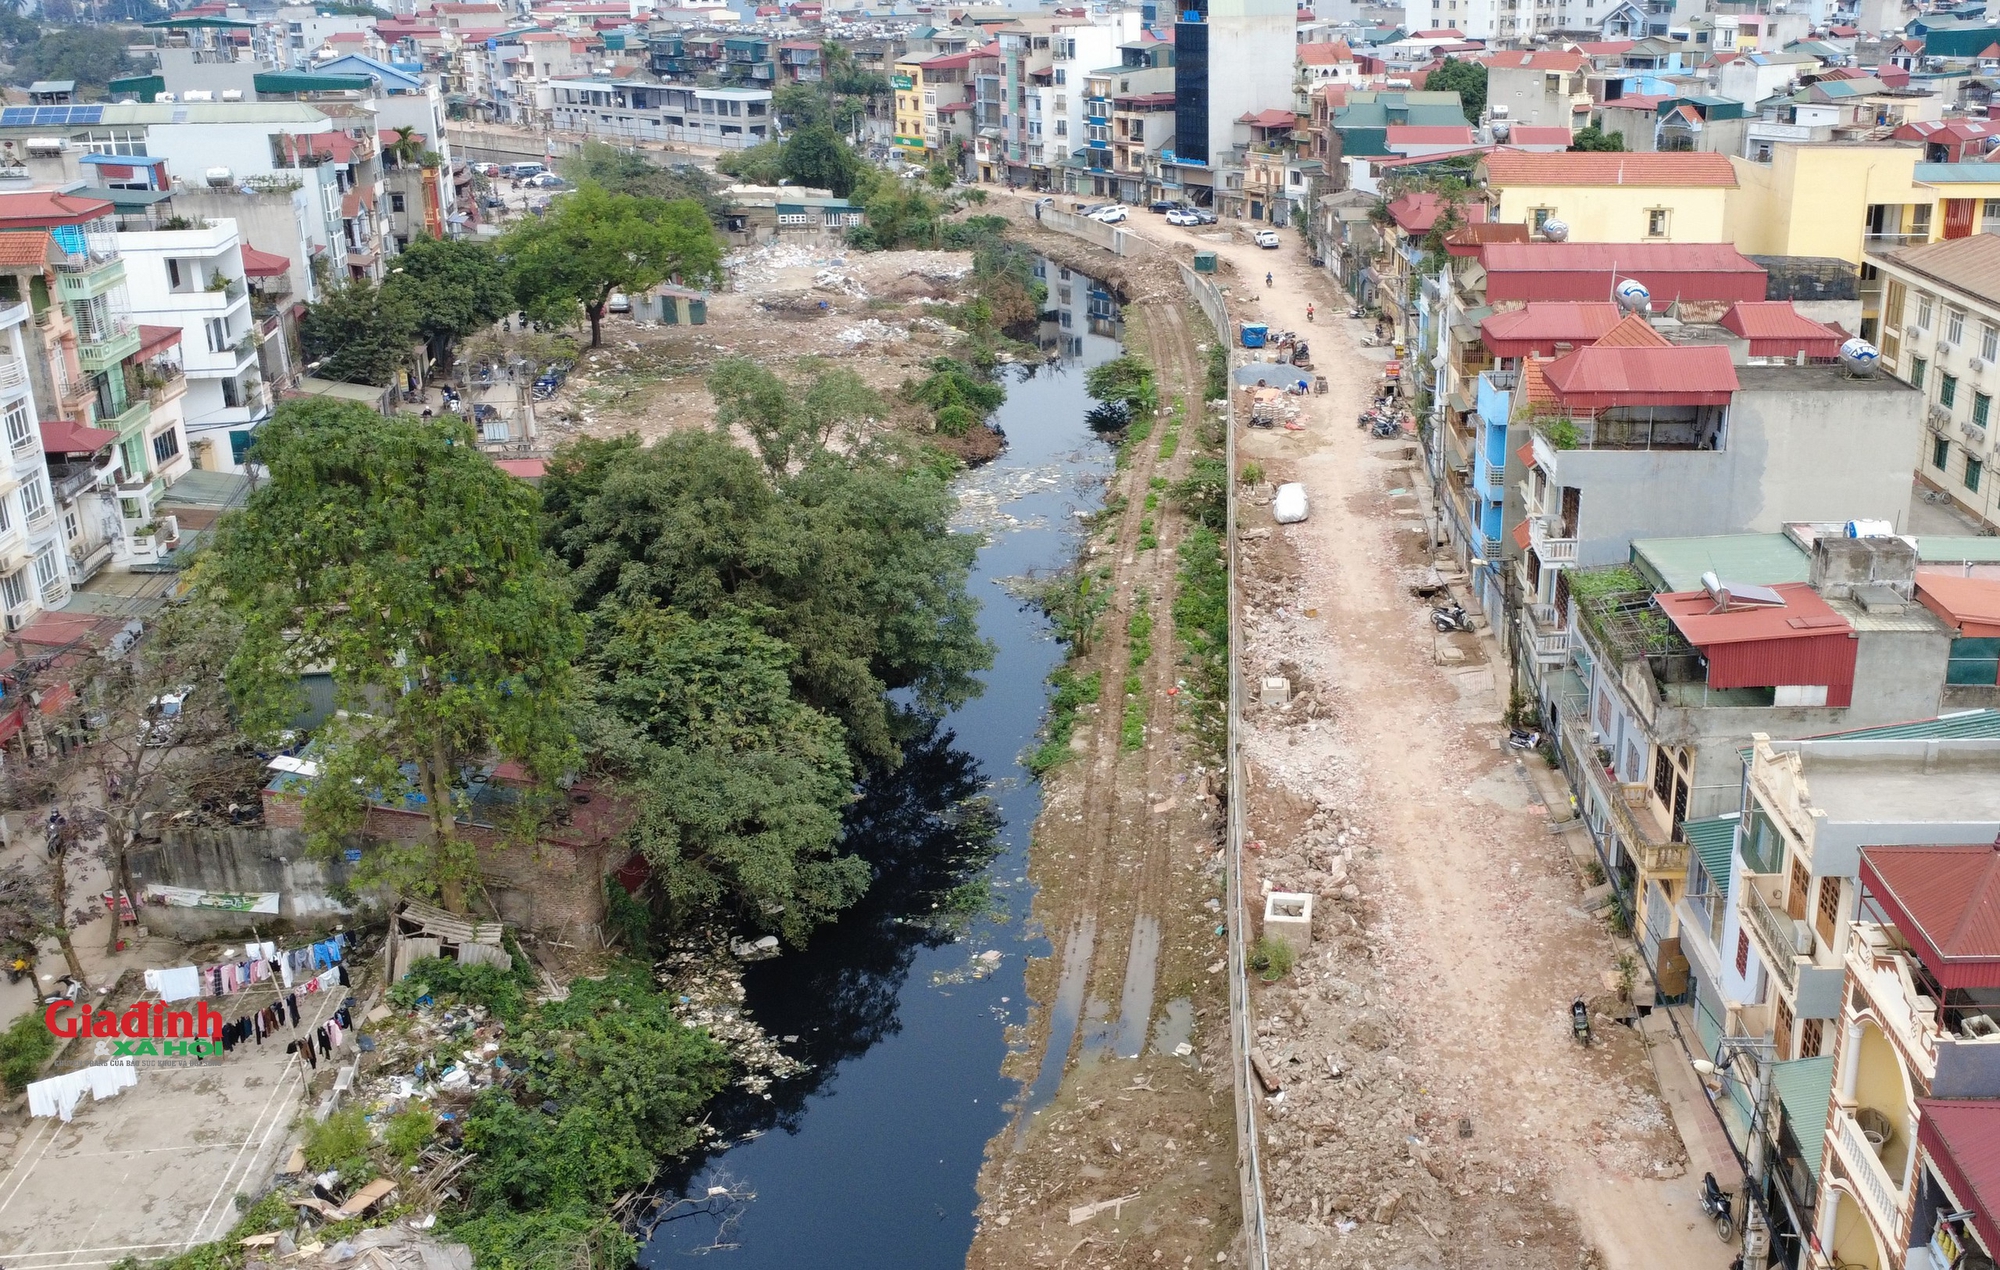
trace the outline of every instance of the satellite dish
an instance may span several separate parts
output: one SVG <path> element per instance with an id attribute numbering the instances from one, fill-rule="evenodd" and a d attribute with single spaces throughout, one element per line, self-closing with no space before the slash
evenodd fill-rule
<path id="1" fill-rule="evenodd" d="M 1541 232 L 1545 240 L 1552 242 L 1561 242 L 1566 240 L 1570 232 L 1570 228 L 1567 223 L 1557 218 L 1551 217 L 1544 221 L 1541 227 Z"/>
<path id="2" fill-rule="evenodd" d="M 1628 313 L 1640 313 L 1650 311 L 1650 292 L 1644 285 L 1634 279 L 1626 279 L 1619 282 L 1614 289 L 1613 296 L 1618 305 Z"/>
<path id="3" fill-rule="evenodd" d="M 1845 341 L 1837 351 L 1841 364 L 1854 374 L 1860 376 L 1873 376 L 1879 367 L 1879 352 L 1873 344 L 1857 337 Z"/>

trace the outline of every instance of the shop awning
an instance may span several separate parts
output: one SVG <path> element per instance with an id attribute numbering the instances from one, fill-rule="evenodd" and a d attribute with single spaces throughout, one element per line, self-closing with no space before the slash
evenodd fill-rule
<path id="1" fill-rule="evenodd" d="M 93 427 L 71 420 L 42 421 L 39 425 L 45 453 L 84 454 L 93 453 L 117 441 L 117 433 L 110 430 Z"/>
<path id="2" fill-rule="evenodd" d="M 1731 816 L 1685 821 L 1682 827 L 1684 835 L 1698 856 L 1715 892 L 1727 897 L 1730 880 L 1730 863 L 1733 851 L 1735 832 L 1741 816 Z"/>
<path id="3" fill-rule="evenodd" d="M 265 252 L 244 244 L 241 249 L 245 275 L 256 277 L 279 277 L 288 274 L 291 261 L 281 254 Z"/>

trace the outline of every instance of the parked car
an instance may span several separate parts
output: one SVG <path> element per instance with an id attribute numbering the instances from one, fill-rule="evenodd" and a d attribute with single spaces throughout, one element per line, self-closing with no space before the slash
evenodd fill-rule
<path id="1" fill-rule="evenodd" d="M 140 726 L 142 744 L 151 747 L 171 745 L 179 738 L 184 703 L 194 688 L 191 685 L 154 697 Z"/>
<path id="2" fill-rule="evenodd" d="M 631 301 L 628 295 L 622 292 L 614 291 L 608 299 L 606 307 L 607 312 L 615 314 L 629 314 L 631 310 Z"/>
<path id="3" fill-rule="evenodd" d="M 501 174 L 500 165 L 490 162 L 481 162 L 472 164 L 472 170 L 477 174 L 491 178 Z"/>
<path id="4" fill-rule="evenodd" d="M 1257 246 L 1264 249 L 1278 249 L 1280 245 L 1279 237 L 1274 231 L 1266 229 L 1256 231 L 1253 238 Z"/>
<path id="5" fill-rule="evenodd" d="M 1155 200 L 1149 204 L 1149 211 L 1158 214 L 1170 213 L 1179 209 L 1181 205 L 1177 200 L 1166 199 Z"/>
<path id="6" fill-rule="evenodd" d="M 514 165 L 512 173 L 507 173 L 506 168 L 502 168 L 502 173 L 524 181 L 547 172 L 545 165 L 537 163 L 523 163 Z"/>
<path id="7" fill-rule="evenodd" d="M 1106 224 L 1118 224 L 1123 222 L 1127 219 L 1128 211 L 1124 206 L 1115 204 L 1090 214 L 1090 218 Z"/>
<path id="8" fill-rule="evenodd" d="M 1175 208 L 1166 214 L 1166 221 L 1169 225 L 1185 227 L 1192 227 L 1205 223 L 1193 209 Z"/>
<path id="9" fill-rule="evenodd" d="M 524 180 L 523 184 L 535 188 L 558 188 L 567 184 L 564 178 L 554 173 L 544 172 L 529 177 Z"/>

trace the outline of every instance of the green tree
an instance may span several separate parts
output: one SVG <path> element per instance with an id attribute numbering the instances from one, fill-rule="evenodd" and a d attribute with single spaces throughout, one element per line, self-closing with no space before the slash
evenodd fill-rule
<path id="1" fill-rule="evenodd" d="M 852 192 L 862 162 L 854 150 L 827 125 L 819 124 L 801 130 L 784 143 L 780 167 L 781 176 L 792 183 L 812 188 L 825 188 L 837 197 L 845 197 Z"/>
<path id="2" fill-rule="evenodd" d="M 1463 113 L 1468 122 L 1477 125 L 1485 109 L 1488 91 L 1488 70 L 1484 64 L 1447 58 L 1439 68 L 1429 73 L 1424 82 L 1424 91 L 1454 91 L 1459 94 Z"/>
<path id="3" fill-rule="evenodd" d="M 864 169 L 852 195 L 865 206 L 866 224 L 850 231 L 850 242 L 864 250 L 938 247 L 945 227 L 945 209 L 920 182 L 899 179 L 877 169 Z"/>
<path id="4" fill-rule="evenodd" d="M 320 300 L 308 307 L 300 322 L 299 333 L 306 359 L 320 363 L 314 374 L 335 381 L 387 387 L 407 364 L 420 330 L 419 316 L 403 295 L 365 279 L 353 279 L 324 289 Z"/>
<path id="5" fill-rule="evenodd" d="M 722 154 L 716 161 L 717 170 L 743 184 L 756 185 L 776 185 L 782 178 L 784 143 L 776 139 Z"/>
<path id="6" fill-rule="evenodd" d="M 620 148 L 601 141 L 587 140 L 579 153 L 559 161 L 560 172 L 575 185 L 595 183 L 614 193 L 664 200 L 692 199 L 701 204 L 713 223 L 720 224 L 727 206 L 718 195 L 718 182 L 703 169 L 687 162 L 663 168 L 640 152 Z"/>
<path id="7" fill-rule="evenodd" d="M 417 332 L 428 343 L 433 359 L 448 367 L 455 343 L 487 328 L 512 310 L 513 298 L 504 266 L 491 246 L 468 239 L 441 240 L 419 235 L 402 251 L 382 289 L 415 315 Z"/>
<path id="8" fill-rule="evenodd" d="M 462 767 L 496 755 L 521 761 L 536 781 L 552 782 L 573 766 L 573 742 L 562 721 L 582 640 L 569 589 L 539 545 L 540 507 L 536 491 L 497 469 L 476 447 L 471 429 L 458 419 L 384 418 L 364 406 L 321 400 L 285 403 L 257 434 L 257 458 L 270 474 L 242 510 L 222 520 L 197 587 L 244 627 L 225 679 L 247 732 L 267 737 L 290 720 L 300 705 L 299 674 L 309 666 L 328 669 L 342 710 L 320 733 L 320 771 L 305 797 L 307 828 L 324 844 L 358 831 L 370 797 L 414 796 L 430 815 L 430 840 L 384 856 L 390 881 L 433 890 L 458 909 L 476 863 L 455 824 L 467 796 Z M 538 804 L 523 798 L 524 822 Z"/>
<path id="9" fill-rule="evenodd" d="M 113 27 L 67 26 L 47 31 L 16 58 L 11 82 L 23 85 L 39 80 L 76 80 L 79 91 L 94 93 L 103 89 L 110 80 L 126 74 L 133 68 L 127 52 L 128 35 Z"/>
<path id="10" fill-rule="evenodd" d="M 822 125 L 831 126 L 834 120 L 834 102 L 816 83 L 794 82 L 779 86 L 773 93 L 772 104 L 773 112 L 786 128 L 795 131 Z"/>
<path id="11" fill-rule="evenodd" d="M 953 501 L 945 480 L 926 466 L 868 444 L 846 454 L 822 450 L 794 457 L 794 471 L 781 476 L 721 432 L 680 432 L 643 448 L 635 438 L 580 441 L 557 452 L 544 485 L 550 545 L 573 570 L 580 607 L 592 611 L 613 600 L 630 607 L 645 599 L 703 622 L 739 616 L 796 652 L 789 674 L 799 701 L 841 721 L 849 751 L 865 763 L 894 764 L 903 712 L 890 695 L 905 690 L 916 710 L 946 709 L 977 692 L 976 673 L 990 664 L 991 650 L 976 630 L 976 603 L 965 589 L 976 542 L 950 529 Z"/>
<path id="12" fill-rule="evenodd" d="M 1569 150 L 1588 152 L 1622 152 L 1626 150 L 1623 133 L 1618 131 L 1606 133 L 1595 123 L 1575 132 Z"/>
<path id="13" fill-rule="evenodd" d="M 637 293 L 671 278 L 698 284 L 719 280 L 721 246 L 701 206 L 692 200 L 663 201 L 613 193 L 588 183 L 556 202 L 544 216 L 525 221 L 501 240 L 500 249 L 511 270 L 519 306 L 531 317 L 562 326 L 574 320 L 579 308 L 590 324 L 592 347 L 601 344 L 601 322 L 612 292 Z"/>
<path id="14" fill-rule="evenodd" d="M 809 360 L 801 369 L 811 378 L 804 386 L 784 381 L 764 366 L 747 358 L 727 358 L 717 363 L 707 382 L 717 407 L 716 424 L 721 428 L 744 427 L 773 476 L 786 475 L 800 461 L 827 448 L 838 436 L 849 449 L 860 442 L 862 427 L 887 413 L 879 395 L 853 371 Z"/>

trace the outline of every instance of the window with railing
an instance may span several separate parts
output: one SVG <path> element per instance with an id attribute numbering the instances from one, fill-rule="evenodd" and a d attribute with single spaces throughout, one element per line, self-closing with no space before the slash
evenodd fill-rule
<path id="1" fill-rule="evenodd" d="M 6 410 L 4 417 L 6 435 L 10 449 L 18 452 L 28 449 L 36 438 L 37 428 L 26 402 L 16 402 Z"/>
<path id="2" fill-rule="evenodd" d="M 36 474 L 23 483 L 21 490 L 24 513 L 31 524 L 46 519 L 50 514 L 48 494 L 41 474 Z"/>
<path id="3" fill-rule="evenodd" d="M 54 543 L 46 545 L 35 557 L 34 564 L 36 579 L 39 586 L 45 588 L 55 583 L 61 575 L 61 566 Z"/>

